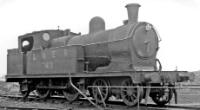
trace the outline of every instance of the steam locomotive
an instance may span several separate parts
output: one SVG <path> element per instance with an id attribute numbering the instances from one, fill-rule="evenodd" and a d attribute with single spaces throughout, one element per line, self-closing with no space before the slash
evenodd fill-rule
<path id="1" fill-rule="evenodd" d="M 68 101 L 74 101 L 80 98 L 80 93 L 74 88 L 70 82 L 70 77 L 72 82 L 81 92 L 86 94 L 91 97 L 97 102 L 107 101 L 112 96 L 123 101 L 128 106 L 133 106 L 140 102 L 146 95 L 150 96 L 155 103 L 159 105 L 166 105 L 172 98 L 174 89 L 170 88 L 152 88 L 155 87 L 162 87 L 167 86 L 174 87 L 176 82 L 179 81 L 179 71 L 161 71 L 162 66 L 156 56 L 159 49 L 159 36 L 153 25 L 147 22 L 138 22 L 138 10 L 140 6 L 139 4 L 128 4 L 126 6 L 128 13 L 128 20 L 125 20 L 123 25 L 113 29 L 105 30 L 105 21 L 100 17 L 95 17 L 90 20 L 89 25 L 89 33 L 84 35 L 70 31 L 70 29 L 62 30 L 45 30 L 29 33 L 18 37 L 18 48 L 8 50 L 7 59 L 7 69 L 6 82 L 19 82 L 20 86 L 20 91 L 23 97 L 28 97 L 30 92 L 36 90 L 40 98 L 46 98 L 58 94 L 64 95 Z M 151 88 L 135 88 L 138 87 L 153 87 Z M 97 89 L 98 85 L 100 88 L 100 93 Z M 151 93 L 147 94 L 148 89 Z"/>

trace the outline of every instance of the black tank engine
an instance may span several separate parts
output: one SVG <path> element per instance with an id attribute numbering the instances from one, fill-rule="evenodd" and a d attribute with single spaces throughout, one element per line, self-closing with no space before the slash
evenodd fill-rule
<path id="1" fill-rule="evenodd" d="M 174 83 L 178 81 L 178 71 L 161 71 L 161 65 L 156 56 L 159 49 L 159 37 L 157 32 L 153 25 L 147 22 L 138 22 L 138 10 L 140 6 L 139 4 L 128 4 L 126 6 L 128 13 L 128 20 L 125 20 L 123 25 L 113 29 L 105 30 L 105 21 L 100 17 L 95 17 L 90 20 L 89 25 L 89 33 L 84 35 L 72 32 L 69 29 L 65 30 L 46 30 L 29 33 L 18 37 L 18 48 L 8 50 L 7 61 L 7 74 L 6 78 L 7 82 L 19 82 L 20 86 L 20 91 L 23 96 L 27 97 L 31 91 L 36 90 L 40 98 L 46 98 L 52 95 L 64 95 L 68 101 L 74 101 L 79 98 L 80 95 L 78 91 L 74 89 L 70 82 L 70 77 L 74 85 L 84 93 L 93 98 L 96 102 L 107 101 L 112 96 L 122 100 L 127 106 L 132 106 L 138 103 L 141 99 L 145 98 L 146 89 L 142 88 L 140 90 L 140 99 L 138 100 L 136 96 L 138 95 L 136 86 L 144 86 L 142 87 L 151 86 L 174 86 Z M 152 98 L 154 102 L 160 105 L 164 105 L 171 100 L 173 93 L 173 89 L 168 88 L 162 89 L 157 89 L 153 88 L 149 94 Z M 100 90 L 102 95 L 102 99 L 95 86 L 101 86 Z M 118 88 L 111 88 L 114 86 Z"/>

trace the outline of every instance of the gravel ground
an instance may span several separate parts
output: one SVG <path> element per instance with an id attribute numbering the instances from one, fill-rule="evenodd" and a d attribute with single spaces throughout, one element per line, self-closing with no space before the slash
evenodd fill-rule
<path id="1" fill-rule="evenodd" d="M 45 109 L 60 110 L 73 110 L 71 109 L 76 110 L 76 109 L 78 110 L 94 110 L 94 107 L 90 106 L 92 107 L 89 106 L 89 108 L 87 104 L 87 106 L 85 105 L 83 105 L 79 106 L 81 105 L 76 104 L 72 105 L 67 103 L 64 103 L 60 104 L 60 103 L 56 101 L 52 102 L 44 101 L 25 101 L 18 99 L 14 100 L 16 99 L 2 98 L 1 96 L 0 101 L 0 108 L 9 107 L 16 107 L 29 108 L 42 109 L 47 110 Z M 81 106 L 81 109 L 80 108 Z"/>
<path id="2" fill-rule="evenodd" d="M 17 100 L 6 98 L 0 98 L 0 106 L 3 107 L 17 107 L 32 108 L 37 108 L 50 109 L 48 108 L 53 109 L 63 109 L 68 108 L 63 104 L 59 104 L 55 103 L 55 104 L 43 102 L 37 102 L 27 101 Z"/>

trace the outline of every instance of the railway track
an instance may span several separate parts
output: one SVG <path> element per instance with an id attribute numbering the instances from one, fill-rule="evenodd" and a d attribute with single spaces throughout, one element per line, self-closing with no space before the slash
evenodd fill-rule
<path id="1" fill-rule="evenodd" d="M 36 106 L 38 107 L 24 106 L 20 106 L 8 105 L 2 106 L 0 103 L 0 109 L 9 110 L 55 110 L 59 109 L 68 110 L 84 110 L 88 109 L 93 110 L 99 110 L 97 109 L 107 110 L 200 110 L 200 106 L 197 107 L 193 106 L 174 105 L 167 105 L 163 107 L 159 107 L 154 104 L 140 104 L 139 106 L 133 107 L 129 107 L 125 106 L 122 102 L 118 101 L 109 101 L 106 103 L 106 107 L 102 106 L 104 105 L 99 103 L 98 108 L 95 107 L 85 99 L 81 99 L 72 103 L 67 102 L 64 97 L 53 97 L 46 99 L 40 99 L 36 96 L 29 96 L 28 98 L 24 99 L 23 100 L 22 96 L 10 95 L 0 95 L 1 98 L 4 98 L 10 101 L 15 101 L 25 103 L 43 103 L 51 105 L 52 104 L 60 104 L 63 106 L 61 107 L 44 107 L 41 105 Z"/>

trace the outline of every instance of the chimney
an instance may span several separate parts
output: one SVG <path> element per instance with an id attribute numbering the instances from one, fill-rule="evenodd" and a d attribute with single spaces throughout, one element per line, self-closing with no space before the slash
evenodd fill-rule
<path id="1" fill-rule="evenodd" d="M 135 3 L 131 3 L 133 4 L 127 4 L 125 7 L 127 8 L 128 14 L 128 23 L 133 23 L 138 22 L 138 13 L 140 5 Z"/>

